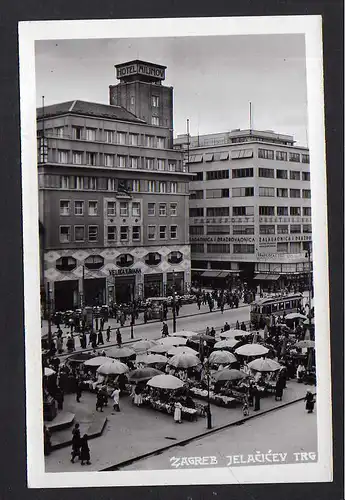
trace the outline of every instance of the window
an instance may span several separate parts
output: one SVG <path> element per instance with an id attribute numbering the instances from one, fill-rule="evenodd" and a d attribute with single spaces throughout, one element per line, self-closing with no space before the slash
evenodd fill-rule
<path id="1" fill-rule="evenodd" d="M 120 202 L 120 217 L 127 217 L 128 215 L 128 202 Z"/>
<path id="2" fill-rule="evenodd" d="M 177 203 L 173 202 L 175 203 L 170 203 L 170 216 L 177 216 Z"/>
<path id="3" fill-rule="evenodd" d="M 255 248 L 254 244 L 234 244 L 233 247 L 233 253 L 236 254 L 254 254 Z"/>
<path id="4" fill-rule="evenodd" d="M 70 226 L 60 226 L 60 243 L 66 243 L 70 242 L 71 230 Z"/>
<path id="5" fill-rule="evenodd" d="M 140 241 L 141 237 L 141 227 L 139 226 L 133 226 L 132 229 L 132 240 L 135 241 Z"/>
<path id="6" fill-rule="evenodd" d="M 108 191 L 115 191 L 116 183 L 115 184 L 115 179 L 113 178 L 108 178 L 107 183 L 107 187 Z"/>
<path id="7" fill-rule="evenodd" d="M 197 236 L 204 235 L 204 226 L 200 226 L 194 225 L 196 226 L 190 226 L 189 229 L 189 234 L 192 236 Z"/>
<path id="8" fill-rule="evenodd" d="M 129 237 L 129 227 L 127 226 L 120 226 L 120 241 L 127 241 Z"/>
<path id="9" fill-rule="evenodd" d="M 140 217 L 140 203 L 138 202 L 132 202 L 132 216 L 135 217 Z"/>
<path id="10" fill-rule="evenodd" d="M 82 216 L 84 213 L 84 201 L 79 201 L 79 200 L 74 202 L 74 214 L 77 216 Z"/>
<path id="11" fill-rule="evenodd" d="M 303 207 L 303 216 L 310 216 L 312 215 L 311 211 L 311 207 Z"/>
<path id="12" fill-rule="evenodd" d="M 166 232 L 167 226 L 163 225 L 159 226 L 159 238 L 162 239 L 166 239 Z"/>
<path id="13" fill-rule="evenodd" d="M 62 216 L 66 216 L 70 215 L 70 201 L 66 200 L 60 200 L 60 215 Z"/>
<path id="14" fill-rule="evenodd" d="M 167 191 L 167 183 L 164 181 L 158 181 L 158 192 L 161 193 L 166 193 Z"/>
<path id="15" fill-rule="evenodd" d="M 277 197 L 286 197 L 284 198 L 288 197 L 288 189 L 286 188 L 277 188 Z"/>
<path id="16" fill-rule="evenodd" d="M 300 171 L 295 171 L 291 170 L 290 173 L 290 180 L 300 180 Z"/>
<path id="17" fill-rule="evenodd" d="M 135 96 L 131 96 L 130 99 L 130 105 L 134 106 L 135 104 Z"/>
<path id="18" fill-rule="evenodd" d="M 277 245 L 277 252 L 280 253 L 288 253 L 288 243 L 286 242 L 287 243 L 283 242 L 285 243 L 278 242 Z"/>
<path id="19" fill-rule="evenodd" d="M 229 198 L 229 189 L 207 189 L 206 192 L 206 197 L 207 199 L 216 198 Z"/>
<path id="20" fill-rule="evenodd" d="M 258 151 L 258 157 L 260 158 L 273 160 L 274 158 L 274 152 L 273 150 L 263 149 L 259 148 Z"/>
<path id="21" fill-rule="evenodd" d="M 275 193 L 275 191 L 273 187 L 259 187 L 259 196 L 268 197 L 274 197 Z"/>
<path id="22" fill-rule="evenodd" d="M 160 125 L 160 121 L 158 116 L 152 116 L 151 123 L 151 124 L 155 126 L 159 126 Z"/>
<path id="23" fill-rule="evenodd" d="M 116 202 L 112 201 L 108 201 L 107 204 L 107 216 L 115 216 L 116 214 Z"/>
<path id="24" fill-rule="evenodd" d="M 290 234 L 297 234 L 301 233 L 301 225 L 297 225 L 293 224 L 291 225 L 290 226 Z"/>
<path id="25" fill-rule="evenodd" d="M 204 253 L 204 244 L 202 243 L 191 243 L 191 253 Z"/>
<path id="26" fill-rule="evenodd" d="M 83 153 L 81 152 L 73 152 L 72 156 L 72 160 L 73 164 L 81 165 L 82 163 L 82 159 Z"/>
<path id="27" fill-rule="evenodd" d="M 88 229 L 88 238 L 89 242 L 94 242 L 98 240 L 98 226 L 89 226 Z"/>
<path id="28" fill-rule="evenodd" d="M 152 225 L 148 225 L 148 240 L 154 240 L 156 237 L 156 226 Z"/>
<path id="29" fill-rule="evenodd" d="M 168 161 L 168 171 L 173 172 L 177 171 L 176 170 L 176 165 L 177 165 L 176 161 Z M 186 165 L 185 168 L 187 168 Z M 183 170 L 186 171 L 188 170 Z"/>
<path id="30" fill-rule="evenodd" d="M 146 137 L 146 141 L 145 143 L 146 147 L 154 147 L 154 136 L 151 136 L 147 135 Z"/>
<path id="31" fill-rule="evenodd" d="M 196 191 L 191 191 L 189 197 L 191 199 L 203 199 L 203 190 L 194 190 Z M 210 197 L 207 195 L 208 191 L 214 191 L 212 190 L 206 190 L 206 198 Z"/>
<path id="32" fill-rule="evenodd" d="M 154 159 L 152 158 L 147 158 L 146 157 L 145 162 L 146 169 L 153 170 L 154 168 Z"/>
<path id="33" fill-rule="evenodd" d="M 177 182 L 173 181 L 171 181 L 170 186 L 170 192 L 173 193 L 177 193 L 177 190 L 178 186 Z M 163 192 L 165 192 L 164 190 Z"/>
<path id="34" fill-rule="evenodd" d="M 230 253 L 230 244 L 207 244 L 207 253 L 218 253 L 216 254 L 226 253 L 226 254 Z"/>
<path id="35" fill-rule="evenodd" d="M 108 154 L 104 154 L 104 165 L 107 167 L 113 167 L 114 165 L 114 155 Z"/>
<path id="36" fill-rule="evenodd" d="M 260 235 L 264 235 L 275 234 L 275 226 L 273 225 L 260 225 L 259 228 L 259 233 Z"/>
<path id="37" fill-rule="evenodd" d="M 54 130 L 54 135 L 60 138 L 63 138 L 64 134 L 63 135 L 64 130 L 64 127 L 62 126 L 60 127 L 56 127 Z"/>
<path id="38" fill-rule="evenodd" d="M 308 163 L 308 164 L 310 163 L 310 159 L 309 154 L 304 154 L 300 155 L 302 156 L 302 163 Z"/>
<path id="39" fill-rule="evenodd" d="M 84 187 L 92 190 L 96 190 L 97 188 L 97 178 L 95 177 L 86 177 L 88 178 L 84 178 Z"/>
<path id="40" fill-rule="evenodd" d="M 78 241 L 80 242 L 85 240 L 85 227 L 83 226 L 74 226 L 74 238 L 76 242 Z"/>
<path id="41" fill-rule="evenodd" d="M 88 212 L 89 216 L 97 216 L 98 208 L 98 202 L 96 201 L 89 201 L 88 206 Z"/>
<path id="42" fill-rule="evenodd" d="M 105 139 L 107 143 L 114 143 L 115 141 L 115 132 L 110 130 L 105 130 Z"/>
<path id="43" fill-rule="evenodd" d="M 300 189 L 290 189 L 290 198 L 300 198 Z"/>
<path id="44" fill-rule="evenodd" d="M 229 235 L 230 233 L 230 226 L 226 225 L 210 225 L 206 227 L 207 233 L 207 235 Z"/>
<path id="45" fill-rule="evenodd" d="M 100 255 L 94 255 L 86 258 L 84 262 L 86 268 L 92 270 L 96 270 L 101 268 L 104 264 L 104 258 Z"/>
<path id="46" fill-rule="evenodd" d="M 228 179 L 229 177 L 229 170 L 217 170 L 213 171 L 207 171 L 206 174 L 206 180 L 211 180 Z"/>
<path id="47" fill-rule="evenodd" d="M 111 242 L 116 241 L 116 226 L 108 226 L 107 229 L 107 240 Z"/>
<path id="48" fill-rule="evenodd" d="M 310 181 L 310 172 L 302 172 L 302 181 Z"/>
<path id="49" fill-rule="evenodd" d="M 232 172 L 232 178 L 238 178 L 253 177 L 254 173 L 254 169 L 252 168 L 242 168 L 240 169 L 233 169 Z"/>
<path id="50" fill-rule="evenodd" d="M 203 171 L 199 172 L 194 173 L 196 174 L 194 178 L 192 179 L 195 181 L 202 181 L 203 179 Z"/>
<path id="51" fill-rule="evenodd" d="M 264 216 L 272 216 L 275 214 L 275 210 L 273 206 L 259 206 L 259 215 Z"/>
<path id="52" fill-rule="evenodd" d="M 183 259 L 183 255 L 181 252 L 177 251 L 173 251 L 169 253 L 167 257 L 168 262 L 172 264 L 179 264 Z"/>
<path id="53" fill-rule="evenodd" d="M 157 137 L 157 148 L 162 149 L 164 149 L 165 145 L 165 138 L 163 137 Z M 160 123 L 156 124 L 159 125 L 159 124 Z"/>
<path id="54" fill-rule="evenodd" d="M 155 108 L 159 107 L 159 96 L 152 95 L 152 107 L 157 107 Z"/>
<path id="55" fill-rule="evenodd" d="M 292 162 L 300 162 L 300 154 L 298 153 L 294 153 L 290 152 L 289 155 L 289 161 Z"/>
<path id="56" fill-rule="evenodd" d="M 229 207 L 209 207 L 206 209 L 207 217 L 225 217 L 229 216 Z"/>
<path id="57" fill-rule="evenodd" d="M 96 129 L 86 128 L 86 140 L 89 141 L 95 141 L 96 139 Z"/>
<path id="58" fill-rule="evenodd" d="M 204 208 L 202 207 L 192 207 L 194 208 L 189 208 L 189 217 L 203 217 L 204 215 Z"/>
<path id="59" fill-rule="evenodd" d="M 277 228 L 277 234 L 287 234 L 289 233 L 289 229 L 288 225 L 278 225 Z"/>
<path id="60" fill-rule="evenodd" d="M 117 132 L 117 144 L 124 145 L 126 144 L 126 136 L 127 134 L 123 132 Z"/>
<path id="61" fill-rule="evenodd" d="M 292 254 L 296 254 L 300 253 L 301 249 L 301 245 L 300 242 L 293 242 L 291 243 L 290 244 L 290 253 Z"/>
<path id="62" fill-rule="evenodd" d="M 274 178 L 274 169 L 266 168 L 259 168 L 259 177 L 272 178 Z"/>
<path id="63" fill-rule="evenodd" d="M 60 257 L 60 258 L 56 260 L 56 269 L 60 271 L 71 271 L 76 268 L 76 259 L 75 259 L 72 257 Z"/>
<path id="64" fill-rule="evenodd" d="M 278 206 L 277 209 L 277 216 L 286 216 L 290 215 L 288 213 L 288 207 L 286 207 Z"/>
<path id="65" fill-rule="evenodd" d="M 290 216 L 299 216 L 301 215 L 301 211 L 300 207 L 290 207 Z"/>
<path id="66" fill-rule="evenodd" d="M 214 158 L 214 154 L 212 153 L 205 153 L 204 157 L 204 161 L 207 162 L 212 162 Z"/>
<path id="67" fill-rule="evenodd" d="M 287 171 L 288 170 L 281 170 L 277 169 L 276 174 L 277 179 L 286 179 L 288 178 Z"/>
<path id="68" fill-rule="evenodd" d="M 148 216 L 155 216 L 155 203 L 148 203 Z"/>
<path id="69" fill-rule="evenodd" d="M 250 206 L 234 206 L 232 210 L 232 215 L 235 216 L 247 216 L 254 215 L 254 207 Z"/>
<path id="70" fill-rule="evenodd" d="M 281 161 L 287 161 L 287 152 L 280 151 L 276 151 L 276 160 Z"/>
<path id="71" fill-rule="evenodd" d="M 302 192 L 302 196 L 303 198 L 307 198 L 310 199 L 311 197 L 311 190 L 305 189 L 303 189 Z"/>
<path id="72" fill-rule="evenodd" d="M 68 163 L 68 151 L 64 150 L 58 150 L 57 153 L 57 162 L 60 163 L 64 164 Z"/>
<path id="73" fill-rule="evenodd" d="M 131 187 L 133 192 L 140 192 L 141 188 L 140 187 L 140 180 L 132 180 L 132 187 Z"/>
<path id="74" fill-rule="evenodd" d="M 157 265 L 161 262 L 161 255 L 157 252 L 149 252 L 145 257 L 145 264 L 146 264 L 150 266 Z"/>
<path id="75" fill-rule="evenodd" d="M 254 226 L 250 225 L 234 225 L 233 228 L 233 235 L 254 235 Z"/>
<path id="76" fill-rule="evenodd" d="M 166 203 L 160 203 L 159 206 L 159 216 L 166 216 L 167 214 L 167 208 Z"/>
<path id="77" fill-rule="evenodd" d="M 75 179 L 75 187 L 77 190 L 81 190 L 84 189 L 84 177 L 78 176 L 76 176 Z"/>
<path id="78" fill-rule="evenodd" d="M 164 171 L 165 169 L 165 160 L 163 159 L 158 159 L 157 162 L 157 169 L 161 171 Z"/>
<path id="79" fill-rule="evenodd" d="M 129 157 L 129 166 L 130 168 L 134 168 L 137 169 L 138 167 L 138 157 Z"/>
<path id="80" fill-rule="evenodd" d="M 232 188 L 232 197 L 239 197 L 254 196 L 254 187 L 241 187 L 237 188 Z"/>
<path id="81" fill-rule="evenodd" d="M 82 127 L 73 126 L 72 129 L 72 139 L 77 140 L 78 140 L 82 139 Z"/>
<path id="82" fill-rule="evenodd" d="M 129 145 L 136 146 L 138 145 L 138 134 L 131 134 L 133 133 L 129 134 Z"/>
<path id="83" fill-rule="evenodd" d="M 125 168 L 126 166 L 126 156 L 120 155 L 118 155 L 117 158 L 118 162 L 118 166 L 122 168 Z"/>
<path id="84" fill-rule="evenodd" d="M 94 166 L 96 165 L 97 154 L 94 152 L 87 152 L 86 155 L 86 161 L 87 165 L 91 165 Z"/>
<path id="85" fill-rule="evenodd" d="M 177 239 L 177 225 L 171 225 L 170 228 L 170 238 L 173 239 Z"/>
<path id="86" fill-rule="evenodd" d="M 310 224 L 306 224 L 304 225 L 303 226 L 303 233 L 308 234 L 312 233 L 312 225 Z"/>
<path id="87" fill-rule="evenodd" d="M 252 158 L 253 156 L 253 150 L 251 149 L 245 149 L 243 150 L 233 150 L 231 153 L 231 158 L 233 159 Z"/>

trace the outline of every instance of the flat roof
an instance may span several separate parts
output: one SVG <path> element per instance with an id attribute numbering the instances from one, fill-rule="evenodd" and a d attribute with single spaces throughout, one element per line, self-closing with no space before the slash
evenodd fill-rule
<path id="1" fill-rule="evenodd" d="M 133 60 L 115 65 L 115 68 L 119 68 L 132 64 L 143 64 L 147 65 L 154 66 L 161 69 L 167 69 L 167 66 L 165 66 L 154 63 L 147 61 L 140 60 L 136 59 L 138 60 Z"/>

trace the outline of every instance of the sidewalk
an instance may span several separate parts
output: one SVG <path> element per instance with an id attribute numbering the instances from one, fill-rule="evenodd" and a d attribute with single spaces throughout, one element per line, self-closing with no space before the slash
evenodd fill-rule
<path id="1" fill-rule="evenodd" d="M 207 430 L 206 426 L 206 419 L 199 417 L 196 422 L 185 422 L 181 425 L 175 425 L 172 415 L 168 415 L 143 407 L 139 408 L 133 405 L 129 397 L 123 397 L 120 402 L 121 408 L 121 413 L 113 413 L 111 406 L 105 409 L 104 415 L 108 420 L 102 436 L 90 441 L 91 457 L 92 464 L 85 471 L 115 470 L 144 457 L 172 447 L 181 445 L 205 435 L 219 431 L 232 425 L 237 425 L 248 419 L 243 417 L 241 407 L 229 409 L 211 405 L 212 421 L 213 429 Z M 276 402 L 273 395 L 261 399 L 261 410 L 257 412 L 250 411 L 250 419 L 278 409 L 303 399 L 308 389 L 315 392 L 315 388 L 289 380 L 282 402 Z M 85 392 L 80 404 L 76 403 L 74 395 L 66 395 L 64 409 L 76 414 L 76 420 L 82 423 L 91 419 L 95 403 L 95 395 Z M 70 448 L 53 451 L 46 459 L 46 472 L 67 472 L 85 470 L 78 464 L 70 464 Z"/>

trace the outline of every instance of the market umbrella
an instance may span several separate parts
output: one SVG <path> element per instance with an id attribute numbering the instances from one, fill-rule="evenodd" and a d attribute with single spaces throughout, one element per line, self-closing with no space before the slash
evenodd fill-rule
<path id="1" fill-rule="evenodd" d="M 166 353 L 170 348 L 171 347 L 167 345 L 163 345 L 159 344 L 152 346 L 149 350 L 150 352 L 158 354 Z"/>
<path id="2" fill-rule="evenodd" d="M 241 337 L 248 336 L 252 334 L 251 332 L 241 330 L 237 329 L 232 329 L 234 330 L 230 330 L 223 332 L 220 333 L 220 338 L 223 339 Z"/>
<path id="3" fill-rule="evenodd" d="M 113 360 L 113 362 L 107 362 L 99 367 L 96 372 L 105 375 L 118 375 L 123 374 L 128 372 L 129 370 L 128 366 L 123 363 L 119 362 L 120 361 Z"/>
<path id="4" fill-rule="evenodd" d="M 315 348 L 315 341 L 309 340 L 299 340 L 295 345 L 295 347 L 300 348 Z"/>
<path id="5" fill-rule="evenodd" d="M 158 345 L 162 345 L 170 347 L 172 346 L 185 345 L 187 342 L 187 338 L 168 336 L 170 337 L 165 337 L 160 339 L 157 341 Z"/>
<path id="6" fill-rule="evenodd" d="M 308 318 L 304 315 L 299 313 L 290 313 L 285 316 L 285 320 L 292 320 L 301 319 L 305 320 Z"/>
<path id="7" fill-rule="evenodd" d="M 48 377 L 56 373 L 54 370 L 48 367 L 44 367 L 44 376 L 47 376 Z"/>
<path id="8" fill-rule="evenodd" d="M 143 368 L 139 368 L 132 371 L 128 374 L 128 378 L 130 382 L 142 382 L 150 380 L 154 376 L 163 374 L 161 371 L 151 367 L 147 367 Z"/>
<path id="9" fill-rule="evenodd" d="M 110 363 L 114 361 L 113 359 L 105 356 L 98 356 L 91 358 L 84 362 L 84 366 L 94 366 L 98 367 L 108 362 L 110 362 Z"/>
<path id="10" fill-rule="evenodd" d="M 151 348 L 156 345 L 156 341 L 152 340 L 142 340 L 137 342 L 132 346 L 132 347 L 136 354 L 137 353 L 142 353 L 146 352 Z"/>
<path id="11" fill-rule="evenodd" d="M 176 333 L 171 333 L 170 336 L 175 336 L 185 338 L 189 338 L 194 336 L 198 334 L 197 333 L 192 331 L 188 331 L 182 330 L 183 331 L 174 332 Z"/>
<path id="12" fill-rule="evenodd" d="M 230 338 L 228 339 L 222 340 L 215 343 L 214 348 L 215 349 L 231 349 L 235 347 L 239 342 L 239 341 L 235 339 Z"/>
<path id="13" fill-rule="evenodd" d="M 237 358 L 231 353 L 227 351 L 218 350 L 212 352 L 209 357 L 209 363 L 214 364 L 228 364 L 233 363 L 237 361 Z"/>
<path id="14" fill-rule="evenodd" d="M 260 344 L 246 344 L 239 347 L 235 350 L 235 353 L 244 356 L 255 356 L 267 354 L 269 351 L 269 349 L 265 347 Z"/>
<path id="15" fill-rule="evenodd" d="M 245 373 L 239 370 L 233 369 L 224 369 L 213 374 L 212 377 L 215 381 L 231 381 L 240 380 L 245 378 L 249 376 Z"/>
<path id="16" fill-rule="evenodd" d="M 168 360 L 168 364 L 173 366 L 176 368 L 185 369 L 194 367 L 200 364 L 201 363 L 199 359 L 196 355 L 188 354 L 177 354 L 170 359 Z"/>
<path id="17" fill-rule="evenodd" d="M 166 389 L 178 389 L 184 386 L 184 384 L 180 379 L 176 377 L 171 375 L 163 374 L 164 375 L 159 375 L 155 376 L 147 382 L 147 385 L 152 387 Z"/>
<path id="18" fill-rule="evenodd" d="M 162 364 L 167 363 L 168 360 L 169 359 L 164 356 L 159 354 L 151 354 L 143 356 L 142 356 L 136 360 L 139 362 L 145 364 L 153 364 L 160 363 Z"/>
<path id="19" fill-rule="evenodd" d="M 85 353 L 81 352 L 83 353 L 72 354 L 74 355 L 68 357 L 66 361 L 76 363 L 83 363 L 88 360 L 92 358 L 91 354 Z"/>
<path id="20" fill-rule="evenodd" d="M 215 342 L 215 338 L 212 336 L 204 334 L 199 334 L 190 338 L 191 341 L 198 342 L 202 341 L 211 342 Z"/>
<path id="21" fill-rule="evenodd" d="M 198 355 L 198 352 L 191 348 L 186 346 L 172 346 L 167 353 L 168 355 L 173 356 L 177 355 L 178 354 L 185 354 Z"/>
<path id="22" fill-rule="evenodd" d="M 259 358 L 248 363 L 248 367 L 253 370 L 261 372 L 271 372 L 278 371 L 281 367 L 281 365 L 275 361 L 271 359 L 267 358 Z"/>
<path id="23" fill-rule="evenodd" d="M 135 351 L 133 349 L 126 347 L 113 347 L 108 350 L 107 351 L 108 356 L 118 359 L 131 357 L 135 355 Z"/>

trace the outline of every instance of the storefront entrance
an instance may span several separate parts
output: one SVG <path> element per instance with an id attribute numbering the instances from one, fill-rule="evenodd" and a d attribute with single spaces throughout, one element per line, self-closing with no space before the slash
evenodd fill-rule
<path id="1" fill-rule="evenodd" d="M 151 274 L 147 275 L 144 275 L 144 295 L 145 299 L 149 298 L 150 297 L 159 297 L 163 296 L 163 275 L 161 274 Z"/>
<path id="2" fill-rule="evenodd" d="M 66 281 L 60 281 L 54 283 L 54 304 L 52 304 L 52 310 L 57 311 L 61 311 L 72 310 L 78 307 L 79 297 L 78 280 L 70 280 Z"/>
<path id="3" fill-rule="evenodd" d="M 85 305 L 93 307 L 94 306 L 100 306 L 106 304 L 106 278 L 92 278 L 84 280 L 84 289 Z"/>
<path id="4" fill-rule="evenodd" d="M 168 296 L 173 294 L 174 286 L 175 288 L 175 292 L 178 294 L 183 295 L 184 293 L 184 272 L 177 272 L 175 273 L 167 273 L 167 280 L 166 295 Z"/>
<path id="5" fill-rule="evenodd" d="M 115 300 L 117 304 L 126 304 L 130 303 L 134 300 L 135 296 L 135 276 L 115 276 Z"/>

